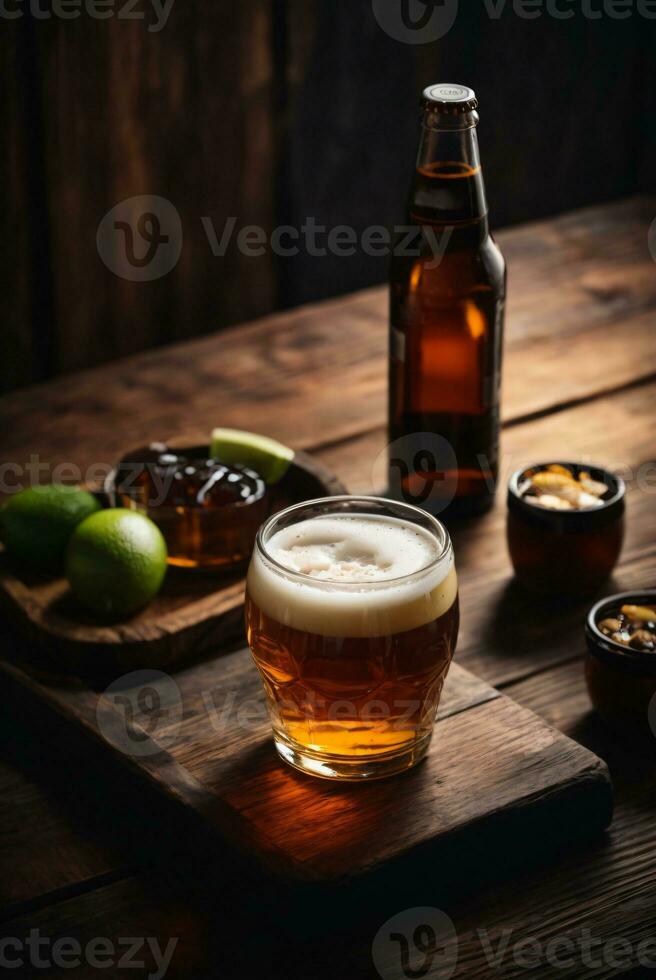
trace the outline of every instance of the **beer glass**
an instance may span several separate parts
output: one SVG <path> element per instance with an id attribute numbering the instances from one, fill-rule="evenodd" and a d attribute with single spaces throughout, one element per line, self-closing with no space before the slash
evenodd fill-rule
<path id="1" fill-rule="evenodd" d="M 246 620 L 248 641 L 265 689 L 276 749 L 284 760 L 300 770 L 321 777 L 354 781 L 388 776 L 416 765 L 428 750 L 443 686 L 455 649 L 459 623 L 458 586 L 451 541 L 445 528 L 433 517 L 411 505 L 370 497 L 333 497 L 296 505 L 270 518 L 259 530 L 247 577 Z"/>

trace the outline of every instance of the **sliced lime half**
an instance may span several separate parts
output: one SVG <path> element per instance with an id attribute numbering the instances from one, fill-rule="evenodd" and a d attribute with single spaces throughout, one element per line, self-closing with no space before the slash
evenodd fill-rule
<path id="1" fill-rule="evenodd" d="M 225 428 L 217 428 L 212 431 L 210 450 L 211 458 L 217 458 L 229 465 L 235 464 L 253 468 L 270 485 L 277 483 L 286 473 L 294 457 L 294 451 L 277 441 L 255 433 Z"/>

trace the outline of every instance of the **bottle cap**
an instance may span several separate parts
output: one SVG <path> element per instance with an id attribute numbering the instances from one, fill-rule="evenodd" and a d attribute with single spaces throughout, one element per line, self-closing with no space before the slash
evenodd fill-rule
<path id="1" fill-rule="evenodd" d="M 479 104 L 474 91 L 470 88 L 463 85 L 447 83 L 432 84 L 424 90 L 422 103 L 424 108 L 451 115 L 459 115 L 476 110 Z"/>

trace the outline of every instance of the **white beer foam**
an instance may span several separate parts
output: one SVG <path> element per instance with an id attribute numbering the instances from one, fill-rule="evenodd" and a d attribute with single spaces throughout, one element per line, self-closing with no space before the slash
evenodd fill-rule
<path id="1" fill-rule="evenodd" d="M 268 555 L 290 572 L 303 574 L 303 579 L 290 578 L 255 551 L 248 574 L 249 596 L 263 612 L 283 625 L 323 636 L 359 637 L 391 635 L 419 627 L 445 614 L 456 600 L 457 578 L 451 551 L 437 561 L 440 547 L 434 536 L 420 526 L 393 517 L 339 515 L 312 518 L 276 532 L 266 544 Z M 410 580 L 404 577 L 420 573 Z"/>

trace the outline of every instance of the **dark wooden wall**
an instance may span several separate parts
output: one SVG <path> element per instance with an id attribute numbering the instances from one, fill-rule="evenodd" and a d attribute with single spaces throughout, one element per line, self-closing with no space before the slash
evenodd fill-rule
<path id="1" fill-rule="evenodd" d="M 488 18 L 483 4 L 462 1 L 455 25 L 446 37 L 430 45 L 404 45 L 384 34 L 373 17 L 370 0 L 213 0 L 177 0 L 163 30 L 149 33 L 147 20 L 34 20 L 26 16 L 4 24 L 3 73 L 8 105 L 2 188 L 3 267 L 6 299 L 1 385 L 8 388 L 105 361 L 139 349 L 199 334 L 280 308 L 384 281 L 387 260 L 365 256 L 312 258 L 303 252 L 292 258 L 244 256 L 233 245 L 222 259 L 212 255 L 200 217 L 210 217 L 219 231 L 228 217 L 270 230 L 278 223 L 300 226 L 310 216 L 323 225 L 349 224 L 357 229 L 399 221 L 416 146 L 418 93 L 428 81 L 447 78 L 473 85 L 481 98 L 481 142 L 495 224 L 512 223 L 653 187 L 656 158 L 654 130 L 656 23 L 634 15 L 628 19 L 523 20 L 508 9 L 498 21 Z M 117 202 L 146 193 L 170 199 L 180 214 L 184 238 L 179 262 L 169 274 L 152 282 L 131 282 L 114 275 L 100 260 L 95 239 L 100 220 Z"/>

